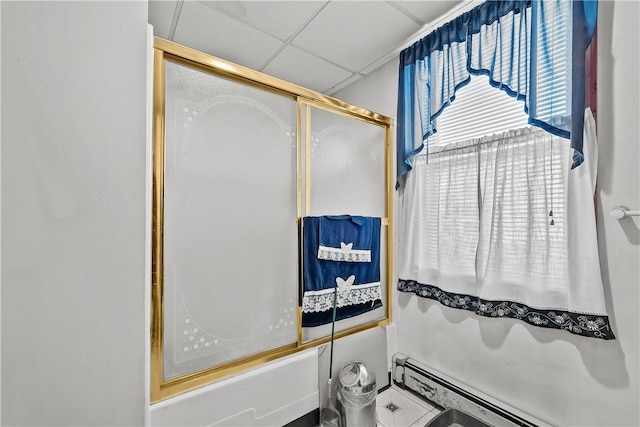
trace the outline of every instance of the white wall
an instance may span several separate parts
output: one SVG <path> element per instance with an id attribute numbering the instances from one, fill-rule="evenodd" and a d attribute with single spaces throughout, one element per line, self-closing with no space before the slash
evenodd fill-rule
<path id="1" fill-rule="evenodd" d="M 145 120 L 146 2 L 1 2 L 2 51 L 2 386 L 2 425 L 141 425 L 144 421 L 145 400 L 144 293 Z M 599 133 L 601 145 L 599 208 L 605 215 L 599 221 L 603 271 L 611 315 L 618 340 L 606 342 L 537 329 L 505 319 L 495 323 L 404 295 L 394 309 L 400 350 L 487 393 L 558 425 L 638 425 L 638 260 L 640 240 L 636 222 L 613 222 L 606 214 L 617 203 L 640 209 L 638 193 L 638 27 L 638 2 L 601 2 L 599 48 Z M 387 115 L 396 115 L 397 64 L 393 60 L 373 75 L 338 93 L 336 97 Z"/>
<path id="2" fill-rule="evenodd" d="M 233 426 L 265 426 L 284 425 L 318 408 L 319 402 L 327 402 L 328 374 L 330 362 L 330 344 L 325 344 L 269 363 L 260 367 L 157 403 L 151 406 L 150 426 L 195 426 L 210 425 Z M 334 388 L 337 384 L 340 370 L 348 361 L 359 360 L 375 373 L 378 390 L 388 384 L 386 344 L 387 336 L 385 329 L 380 327 L 367 330 L 335 341 L 332 371 Z"/>
<path id="3" fill-rule="evenodd" d="M 588 426 L 639 425 L 639 318 L 638 313 L 639 295 L 640 221 L 636 218 L 618 222 L 608 217 L 608 213 L 615 205 L 624 205 L 633 210 L 640 209 L 640 194 L 638 120 L 640 116 L 638 74 L 640 33 L 636 24 L 640 14 L 640 3 L 621 1 L 600 1 L 598 52 L 598 132 L 600 148 L 598 207 L 600 214 L 598 222 L 601 262 L 609 313 L 617 340 L 604 341 L 533 327 L 516 320 L 480 318 L 468 312 L 446 308 L 432 301 L 407 294 L 398 295 L 394 309 L 399 350 L 427 365 L 554 425 Z M 395 117 L 397 97 L 397 58 L 370 75 L 336 94 L 337 98 Z"/>
<path id="4" fill-rule="evenodd" d="M 150 416 L 150 426 L 269 426 L 284 425 L 302 416 L 318 407 L 319 394 L 318 387 L 318 352 L 315 348 L 272 362 L 251 371 L 242 373 L 238 375 L 152 405 Z"/>
<path id="5" fill-rule="evenodd" d="M 1 2 L 2 31 L 2 245 L 2 365 L 2 425 L 140 425 L 157 422 L 157 411 L 148 419 L 148 302 L 145 297 L 149 218 L 144 215 L 150 199 L 146 172 L 150 159 L 145 146 L 147 128 L 147 2 Z M 387 385 L 385 335 L 383 329 L 340 340 L 346 343 L 335 358 L 376 360 L 371 343 L 379 349 L 378 386 Z M 186 415 L 179 415 L 178 424 L 194 423 L 193 411 L 204 399 L 196 392 L 181 396 Z M 276 386 L 294 390 L 301 380 L 295 376 L 283 378 Z M 206 396 L 204 405 L 211 409 L 224 402 Z M 232 388 L 218 385 L 233 400 L 237 400 Z M 326 385 L 326 373 L 312 379 Z M 258 383 L 253 385 L 273 388 L 273 382 Z M 318 396 L 324 391 L 316 384 Z"/>
<path id="6" fill-rule="evenodd" d="M 143 425 L 145 406 L 145 323 L 144 319 L 145 229 L 145 139 L 147 2 L 1 2 L 2 69 L 2 421 L 2 425 Z"/>

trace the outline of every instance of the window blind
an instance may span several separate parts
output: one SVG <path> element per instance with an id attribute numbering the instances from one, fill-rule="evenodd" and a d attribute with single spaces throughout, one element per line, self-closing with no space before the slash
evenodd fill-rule
<path id="1" fill-rule="evenodd" d="M 535 43 L 539 46 L 545 46 L 545 49 L 539 49 L 539 54 L 532 66 L 536 66 L 536 79 L 532 93 L 535 98 L 535 103 L 529 103 L 536 107 L 536 116 L 544 118 L 554 126 L 569 130 L 571 125 L 572 45 L 572 9 L 571 2 L 564 1 L 549 3 L 539 10 L 534 23 L 537 29 L 535 33 Z"/>
<path id="2" fill-rule="evenodd" d="M 488 76 L 472 76 L 470 83 L 457 91 L 455 101 L 437 118 L 436 123 L 438 131 L 427 140 L 429 145 L 445 145 L 477 138 L 514 129 L 528 127 L 528 117 L 524 110 L 524 103 L 508 95 L 503 91 L 491 86 Z"/>

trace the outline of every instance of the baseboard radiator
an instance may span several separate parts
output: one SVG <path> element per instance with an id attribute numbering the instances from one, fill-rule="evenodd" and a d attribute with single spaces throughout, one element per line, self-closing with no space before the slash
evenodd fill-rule
<path id="1" fill-rule="evenodd" d="M 392 380 L 394 385 L 411 392 L 421 398 L 436 404 L 446 409 L 453 408 L 463 411 L 495 427 L 550 427 L 548 424 L 510 406 L 446 376 L 416 361 L 401 353 L 397 353 L 393 356 L 392 367 Z"/>

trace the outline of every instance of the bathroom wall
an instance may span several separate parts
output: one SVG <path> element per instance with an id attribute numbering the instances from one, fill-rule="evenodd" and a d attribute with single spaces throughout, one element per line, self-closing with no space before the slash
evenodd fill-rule
<path id="1" fill-rule="evenodd" d="M 2 333 L 1 424 L 10 425 L 141 425 L 155 422 L 148 408 L 148 312 L 145 300 L 149 223 L 148 212 L 149 158 L 145 144 L 148 126 L 145 112 L 149 93 L 147 77 L 147 2 L 5 2 L 1 3 L 2 31 L 2 262 Z M 379 386 L 386 386 L 386 333 L 382 327 L 340 340 L 335 360 L 363 359 L 376 365 Z M 215 413 L 215 397 L 209 400 L 196 392 L 181 396 L 187 414 L 200 403 Z M 295 390 L 300 381 L 295 375 L 278 378 L 278 389 Z M 324 393 L 326 371 L 315 377 L 317 395 Z M 273 381 L 255 375 L 253 386 L 273 388 Z M 183 425 L 198 421 L 185 415 L 174 422 Z M 323 345 L 317 368 L 323 368 L 327 353 Z M 213 388 L 227 396 L 235 396 L 221 385 Z"/>
<path id="2" fill-rule="evenodd" d="M 2 332 L 2 425 L 144 425 L 145 412 L 145 314 L 144 310 L 145 258 L 145 139 L 147 2 L 2 2 L 1 6 L 2 74 Z"/>
<path id="3" fill-rule="evenodd" d="M 145 88 L 147 2 L 0 2 L 2 53 L 2 274 L 1 325 L 2 347 L 2 425 L 143 425 L 145 414 L 145 312 L 144 308 L 145 236 Z M 559 425 L 638 425 L 638 382 L 638 225 L 630 220 L 618 223 L 606 217 L 609 210 L 618 203 L 639 210 L 638 183 L 638 27 L 638 2 L 601 2 L 599 46 L 599 132 L 601 144 L 601 165 L 599 198 L 602 264 L 610 311 L 619 340 L 604 342 L 537 330 L 515 322 L 493 324 L 408 297 L 394 306 L 399 349 L 440 370 L 510 404 Z M 395 116 L 398 66 L 393 60 L 378 71 L 335 96 L 386 115 Z"/>
<path id="4" fill-rule="evenodd" d="M 533 327 L 511 319 L 482 319 L 467 312 L 446 308 L 434 302 L 408 294 L 396 295 L 394 311 L 398 334 L 398 349 L 417 360 L 475 388 L 554 425 L 589 426 L 639 425 L 639 336 L 640 218 L 615 221 L 607 215 L 614 206 L 622 205 L 634 210 L 640 209 L 639 143 L 639 56 L 638 42 L 640 35 L 636 22 L 640 14 L 640 3 L 623 1 L 600 1 L 598 48 L 598 129 L 600 149 L 597 209 L 601 263 L 609 314 L 618 339 L 607 342 Z M 397 58 L 380 69 L 336 94 L 341 99 L 395 117 L 397 97 Z"/>

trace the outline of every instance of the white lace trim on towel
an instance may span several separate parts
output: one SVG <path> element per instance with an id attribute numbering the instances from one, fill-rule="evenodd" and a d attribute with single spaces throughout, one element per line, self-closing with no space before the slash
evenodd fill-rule
<path id="1" fill-rule="evenodd" d="M 345 286 L 338 286 L 337 303 L 337 307 L 341 307 L 372 302 L 382 299 L 380 282 Z M 333 308 L 334 288 L 330 288 L 318 291 L 305 291 L 303 296 L 302 309 L 303 313 L 328 311 Z M 346 284 L 348 285 L 348 279 Z"/>
<path id="2" fill-rule="evenodd" d="M 371 262 L 371 250 L 362 250 L 352 249 L 353 243 L 346 244 L 341 242 L 341 247 L 337 248 L 320 245 L 319 246 L 317 258 L 324 260 L 347 262 Z"/>

